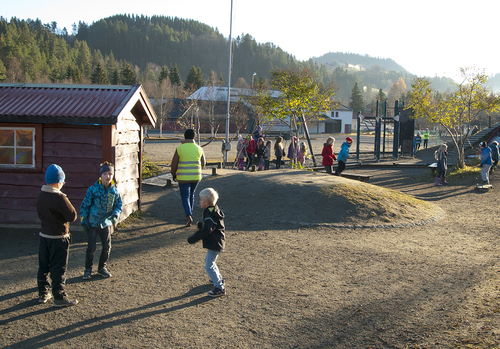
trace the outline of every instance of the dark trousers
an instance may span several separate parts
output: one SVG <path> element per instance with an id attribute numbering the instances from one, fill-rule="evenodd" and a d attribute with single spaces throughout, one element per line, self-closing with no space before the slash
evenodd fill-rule
<path id="1" fill-rule="evenodd" d="M 336 171 L 335 170 L 335 175 L 340 175 L 344 170 L 346 166 L 345 162 L 341 161 L 338 161 L 338 165 Z"/>
<path id="2" fill-rule="evenodd" d="M 52 293 L 55 299 L 61 300 L 66 297 L 65 289 L 66 277 L 66 273 L 68 260 L 70 239 L 68 238 L 52 239 L 40 237 L 39 252 L 39 267 L 37 275 L 37 280 L 39 295 L 48 293 L 51 285 L 49 281 L 49 272 L 52 283 Z"/>
<path id="3" fill-rule="evenodd" d="M 87 235 L 88 239 L 88 245 L 86 253 L 85 269 L 91 270 L 93 265 L 93 258 L 96 250 L 97 238 L 98 235 L 100 237 L 102 248 L 98 266 L 98 270 L 104 268 L 109 257 L 110 252 L 111 248 L 111 236 L 112 226 L 109 226 L 105 228 L 95 227 L 89 227 Z"/>
<path id="4" fill-rule="evenodd" d="M 249 170 L 252 164 L 253 159 L 253 155 L 255 154 L 252 153 L 247 153 L 246 166 L 246 170 Z"/>
<path id="5" fill-rule="evenodd" d="M 282 156 L 277 156 L 276 159 L 276 169 L 280 169 L 281 167 L 281 162 Z"/>

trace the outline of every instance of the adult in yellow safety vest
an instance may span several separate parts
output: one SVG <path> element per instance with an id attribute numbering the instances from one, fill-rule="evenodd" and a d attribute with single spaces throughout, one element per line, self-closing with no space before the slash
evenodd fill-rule
<path id="1" fill-rule="evenodd" d="M 197 187 L 202 178 L 202 169 L 205 165 L 205 158 L 202 148 L 196 144 L 194 140 L 195 136 L 195 131 L 192 129 L 187 129 L 184 134 L 184 138 L 181 145 L 177 147 L 172 160 L 171 167 L 171 173 L 174 181 L 178 182 L 182 202 L 186 216 L 186 226 L 189 227 L 193 221 L 192 215 L 192 211 L 194 204 L 194 195 Z"/>
<path id="2" fill-rule="evenodd" d="M 429 130 L 430 129 L 426 128 L 423 134 L 423 145 L 424 149 L 427 149 L 428 145 L 429 137 Z"/>

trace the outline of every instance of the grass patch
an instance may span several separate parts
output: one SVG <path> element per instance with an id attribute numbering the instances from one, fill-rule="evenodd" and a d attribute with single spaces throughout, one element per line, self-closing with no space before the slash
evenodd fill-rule
<path id="1" fill-rule="evenodd" d="M 144 158 L 143 157 L 142 168 L 142 177 L 143 179 L 152 177 L 157 176 L 163 173 L 163 170 L 159 166 L 152 162 Z"/>
<path id="2" fill-rule="evenodd" d="M 117 224 L 117 229 L 126 228 L 128 225 L 133 224 L 140 220 L 142 220 L 142 216 L 146 213 L 144 211 L 138 210 L 129 215 L 126 219 L 121 222 Z"/>
<path id="3" fill-rule="evenodd" d="M 465 180 L 474 178 L 479 174 L 480 174 L 481 169 L 479 166 L 475 165 L 475 167 L 472 163 L 472 166 L 465 166 L 464 168 L 460 168 L 457 166 L 453 166 L 447 174 L 447 179 L 454 180 Z"/>
<path id="4" fill-rule="evenodd" d="M 411 219 L 417 218 L 422 215 L 425 215 L 424 211 L 430 212 L 434 210 L 434 205 L 428 202 L 420 200 L 408 195 L 392 190 L 375 186 L 365 185 L 352 185 L 341 184 L 337 185 L 332 185 L 321 189 L 321 193 L 329 200 L 333 200 L 336 198 L 341 198 L 348 203 L 342 207 L 348 211 L 355 212 L 357 216 L 372 219 L 382 220 L 384 222 L 390 222 L 397 217 Z"/>

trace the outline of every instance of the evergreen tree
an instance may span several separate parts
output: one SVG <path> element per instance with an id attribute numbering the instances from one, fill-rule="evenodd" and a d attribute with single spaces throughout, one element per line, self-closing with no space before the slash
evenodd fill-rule
<path id="1" fill-rule="evenodd" d="M 137 79 L 137 75 L 132 66 L 130 63 L 126 63 L 120 74 L 121 76 L 121 83 L 125 85 L 132 85 L 136 84 Z"/>
<path id="2" fill-rule="evenodd" d="M 190 71 L 187 77 L 184 85 L 184 89 L 186 90 L 193 89 L 191 90 L 196 90 L 204 86 L 204 82 L 203 77 L 201 72 L 201 68 L 193 66 Z"/>
<path id="3" fill-rule="evenodd" d="M 100 62 L 99 62 L 95 68 L 90 78 L 92 84 L 109 84 L 109 81 L 107 77 L 107 73 L 106 68 L 104 68 Z"/>
<path id="4" fill-rule="evenodd" d="M 112 72 L 109 80 L 112 85 L 118 85 L 120 81 L 120 77 L 117 69 L 113 70 Z"/>
<path id="5" fill-rule="evenodd" d="M 164 66 L 162 66 L 162 69 L 158 77 L 158 83 L 161 84 L 164 79 L 168 77 L 169 77 L 169 72 L 168 67 Z"/>
<path id="6" fill-rule="evenodd" d="M 358 87 L 358 83 L 356 82 L 355 82 L 351 95 L 351 102 L 349 103 L 349 107 L 355 112 L 363 112 L 364 110 L 364 104 L 363 97 Z"/>
<path id="7" fill-rule="evenodd" d="M 6 77 L 6 69 L 1 59 L 0 61 L 0 82 L 1 82 L 5 81 Z"/>
<path id="8" fill-rule="evenodd" d="M 171 84 L 174 85 L 180 86 L 182 84 L 181 81 L 181 80 L 178 67 L 177 68 L 177 64 L 174 65 L 174 66 L 170 68 L 170 71 L 169 75 Z"/>

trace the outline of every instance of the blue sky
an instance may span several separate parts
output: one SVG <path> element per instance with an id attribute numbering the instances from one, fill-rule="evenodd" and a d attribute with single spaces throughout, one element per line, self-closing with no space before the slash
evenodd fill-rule
<path id="1" fill-rule="evenodd" d="M 331 0 L 312 0 L 301 2 L 294 2 L 287 0 L 233 0 L 233 21 L 232 32 L 233 38 L 243 33 L 252 35 L 258 43 L 272 42 L 301 61 L 330 52 L 347 52 L 383 58 L 391 58 L 412 73 L 421 76 L 446 76 L 458 80 L 461 67 L 474 66 L 491 74 L 500 73 L 500 49 L 498 45 L 497 6 L 495 0 L 477 0 L 473 2 L 463 2 L 447 0 L 426 0 L 412 1 L 380 0 L 339 1 Z M 66 27 L 69 33 L 74 22 L 83 21 L 89 24 L 100 19 L 117 14 L 162 15 L 196 20 L 218 29 L 224 36 L 229 37 L 231 0 L 161 0 L 124 1 L 108 0 L 86 0 L 83 8 L 76 6 L 82 2 L 54 0 L 2 0 L 0 15 L 10 20 L 13 16 L 23 19 L 39 19 L 44 23 L 57 22 L 59 28 Z"/>

